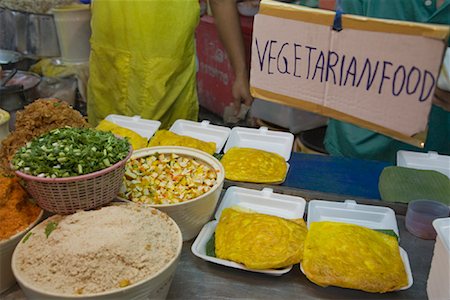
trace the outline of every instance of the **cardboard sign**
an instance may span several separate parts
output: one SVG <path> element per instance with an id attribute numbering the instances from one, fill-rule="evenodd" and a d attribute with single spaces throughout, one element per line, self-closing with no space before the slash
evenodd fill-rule
<path id="1" fill-rule="evenodd" d="M 332 29 L 335 12 L 328 11 L 270 1 L 261 1 L 259 14 L 255 16 L 254 25 L 251 64 L 251 90 L 254 97 L 310 111 L 361 126 L 423 148 L 426 129 L 433 96 L 449 32 L 449 27 L 343 15 L 342 20 L 343 30 L 338 32 Z"/>

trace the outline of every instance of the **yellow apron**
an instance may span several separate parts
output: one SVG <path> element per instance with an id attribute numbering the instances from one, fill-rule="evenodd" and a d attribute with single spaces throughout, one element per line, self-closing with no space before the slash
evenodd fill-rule
<path id="1" fill-rule="evenodd" d="M 198 105 L 196 88 L 194 32 L 199 20 L 199 7 L 198 0 L 157 0 L 123 1 L 96 0 L 92 3 L 90 73 L 87 106 L 89 123 L 94 126 L 109 114 L 138 115 L 147 119 L 160 120 L 163 128 L 168 128 L 177 119 L 198 120 Z"/>

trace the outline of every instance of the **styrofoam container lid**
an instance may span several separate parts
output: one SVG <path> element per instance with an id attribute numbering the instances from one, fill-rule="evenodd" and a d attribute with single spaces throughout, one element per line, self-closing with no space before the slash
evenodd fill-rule
<path id="1" fill-rule="evenodd" d="M 219 221 L 222 211 L 226 208 L 234 206 L 238 206 L 247 209 L 264 214 L 272 215 L 288 219 L 295 219 L 302 218 L 304 214 L 306 203 L 305 199 L 299 197 L 281 194 L 273 192 L 273 189 L 269 188 L 265 188 L 261 191 L 237 187 L 232 186 L 228 188 L 215 214 L 215 219 Z"/>
<path id="2" fill-rule="evenodd" d="M 169 130 L 174 133 L 181 135 L 188 136 L 207 142 L 214 142 L 216 145 L 216 153 L 220 153 L 223 147 L 229 136 L 231 129 L 227 127 L 210 124 L 210 121 L 204 120 L 201 122 L 197 122 L 186 120 L 178 119 L 180 120 L 176 120 Z"/>
<path id="3" fill-rule="evenodd" d="M 447 251 L 450 253 L 450 217 L 446 218 L 442 218 L 436 219 L 433 222 L 433 226 L 435 229 L 439 238 L 440 238 L 445 246 Z"/>
<path id="4" fill-rule="evenodd" d="M 230 136 L 225 146 L 224 152 L 226 153 L 231 147 L 252 148 L 277 153 L 288 161 L 291 155 L 294 138 L 293 133 L 268 130 L 267 126 L 258 128 L 260 129 L 239 127 L 234 127 L 231 131 Z"/>
<path id="5" fill-rule="evenodd" d="M 105 119 L 120 126 L 124 127 L 134 131 L 143 137 L 147 138 L 147 139 L 151 138 L 161 125 L 161 121 L 144 119 L 137 115 L 132 117 L 122 115 L 110 114 Z"/>
<path id="6" fill-rule="evenodd" d="M 408 151 L 401 150 L 397 152 L 397 166 L 425 170 L 434 170 L 439 172 L 445 175 L 450 178 L 450 156 L 445 155 L 441 155 L 433 151 L 429 151 L 428 153 L 424 153 Z"/>
<path id="7" fill-rule="evenodd" d="M 272 269 L 258 270 L 246 268 L 244 265 L 234 262 L 206 255 L 206 245 L 215 231 L 220 216 L 223 209 L 237 205 L 243 208 L 262 213 L 281 217 L 289 219 L 297 219 L 303 217 L 306 203 L 305 199 L 298 197 L 273 193 L 273 189 L 265 188 L 261 191 L 236 187 L 230 187 L 227 190 L 215 215 L 216 220 L 206 224 L 202 229 L 192 245 L 191 249 L 194 255 L 207 261 L 226 266 L 248 271 L 272 275 L 279 276 L 288 272 L 292 269 L 292 265 L 281 269 Z"/>
<path id="8" fill-rule="evenodd" d="M 357 204 L 354 200 L 345 200 L 344 202 L 340 202 L 317 200 L 313 200 L 308 203 L 307 225 L 309 229 L 310 223 L 322 221 L 330 221 L 346 223 L 362 226 L 373 229 L 393 230 L 399 237 L 399 232 L 395 213 L 391 208 L 378 206 Z"/>

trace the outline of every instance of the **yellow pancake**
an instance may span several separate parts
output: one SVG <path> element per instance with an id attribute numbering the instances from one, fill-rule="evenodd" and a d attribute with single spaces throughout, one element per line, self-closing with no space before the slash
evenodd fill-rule
<path id="1" fill-rule="evenodd" d="M 118 125 L 114 123 L 104 119 L 97 125 L 96 129 L 102 131 L 109 131 L 119 136 L 128 138 L 130 143 L 131 143 L 134 150 L 146 147 L 147 141 L 147 139 L 143 137 L 134 131 L 124 127 Z"/>
<path id="2" fill-rule="evenodd" d="M 334 222 L 313 222 L 310 227 L 305 243 L 304 256 L 302 264 L 303 269 L 308 279 L 321 286 L 335 286 L 363 290 L 362 291 L 383 293 L 400 289 L 408 284 L 407 274 L 399 251 L 399 246 L 396 238 L 361 226 Z"/>
<path id="3" fill-rule="evenodd" d="M 229 180 L 260 183 L 279 183 L 283 181 L 286 175 L 287 169 L 286 161 L 278 154 L 258 149 L 233 147 L 225 153 L 221 160 L 225 170 L 225 178 Z"/>
<path id="4" fill-rule="evenodd" d="M 267 269 L 280 268 L 295 264 L 300 262 L 303 256 L 303 246 L 307 231 L 306 226 L 303 220 L 296 222 L 278 217 L 262 214 L 245 212 L 231 208 L 227 208 L 222 211 L 220 219 L 215 232 L 215 253 L 218 258 L 229 260 L 244 264 L 247 267 L 253 269 Z"/>
<path id="5" fill-rule="evenodd" d="M 179 135 L 175 133 L 171 132 L 167 130 L 158 130 L 155 134 L 150 141 L 148 145 L 149 147 L 156 146 L 181 146 L 193 148 L 203 151 L 211 155 L 215 153 L 216 147 L 216 143 L 212 142 L 207 142 L 194 138 L 187 136 Z"/>

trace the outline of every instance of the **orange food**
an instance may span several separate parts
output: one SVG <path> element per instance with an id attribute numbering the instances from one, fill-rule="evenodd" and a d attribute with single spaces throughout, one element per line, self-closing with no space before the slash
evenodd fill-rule
<path id="1" fill-rule="evenodd" d="M 19 183 L 17 178 L 0 177 L 0 240 L 7 239 L 26 228 L 37 219 L 41 211 L 41 209 L 29 200 L 29 195 Z"/>

